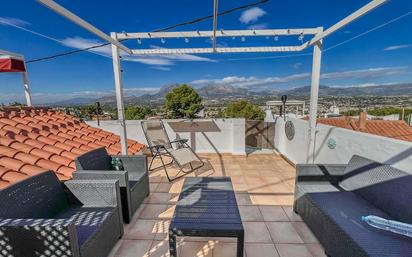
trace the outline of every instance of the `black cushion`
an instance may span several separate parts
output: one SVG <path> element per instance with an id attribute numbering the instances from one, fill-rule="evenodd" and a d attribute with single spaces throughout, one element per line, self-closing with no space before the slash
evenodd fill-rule
<path id="1" fill-rule="evenodd" d="M 139 181 L 137 180 L 129 180 L 129 187 L 131 191 L 134 187 Z"/>
<path id="2" fill-rule="evenodd" d="M 412 191 L 411 187 L 412 183 L 412 175 L 399 170 L 388 165 L 383 164 L 355 155 L 351 160 L 346 168 L 344 178 L 339 185 L 345 190 L 354 192 L 366 200 L 373 205 L 384 211 L 396 219 L 403 222 L 412 223 Z"/>
<path id="3" fill-rule="evenodd" d="M 348 249 L 348 252 L 350 247 L 345 248 L 345 242 L 351 242 L 338 236 L 341 229 L 344 232 L 342 237 L 346 236 L 350 238 L 369 256 L 383 257 L 396 256 L 412 256 L 412 240 L 411 238 L 395 234 L 391 232 L 376 229 L 361 220 L 361 216 L 366 215 L 376 215 L 385 218 L 391 219 L 392 217 L 377 208 L 362 198 L 351 192 L 330 192 L 326 193 L 309 193 L 307 196 L 313 204 L 323 212 L 328 218 L 332 220 L 333 227 L 325 227 L 323 235 L 325 236 L 322 243 L 326 245 L 340 243 L 343 250 Z M 340 256 L 348 256 L 343 253 Z"/>
<path id="4" fill-rule="evenodd" d="M 111 160 L 111 156 L 109 155 L 104 147 L 96 149 L 95 149 L 84 154 L 79 156 L 75 159 L 76 167 L 79 170 L 112 170 Z"/>
<path id="5" fill-rule="evenodd" d="M 35 176 L 34 176 L 12 185 L 0 191 L 0 218 L 53 218 L 58 213 L 68 207 L 68 203 L 62 184 L 53 171 L 48 171 Z"/>
<path id="6" fill-rule="evenodd" d="M 78 239 L 78 242 L 80 246 L 84 244 L 96 231 L 107 218 L 114 213 L 115 207 L 94 208 L 77 206 L 71 206 L 58 214 L 55 218 L 67 219 L 71 219 L 74 223 L 76 227 Z"/>

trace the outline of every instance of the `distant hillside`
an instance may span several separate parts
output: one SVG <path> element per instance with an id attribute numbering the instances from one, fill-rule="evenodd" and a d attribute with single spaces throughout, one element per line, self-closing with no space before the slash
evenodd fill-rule
<path id="1" fill-rule="evenodd" d="M 265 90 L 257 92 L 244 88 L 227 85 L 210 85 L 203 87 L 195 89 L 204 99 L 211 100 L 219 100 L 229 98 L 244 98 L 266 96 L 279 96 L 285 94 L 291 97 L 306 97 L 310 95 L 310 86 L 299 87 L 290 89 L 281 89 Z M 383 85 L 363 87 L 332 87 L 321 85 L 319 93 L 320 96 L 338 96 L 342 97 L 349 96 L 399 96 L 412 95 L 412 83 L 405 83 L 403 84 Z M 162 86 L 158 92 L 153 94 L 146 94 L 139 96 L 129 95 L 124 97 L 126 104 L 136 104 L 159 103 L 164 102 L 165 96 L 168 93 L 174 88 L 178 86 L 178 84 L 168 84 L 163 86 Z M 115 94 L 97 99 L 83 98 L 78 98 L 55 103 L 52 105 L 75 105 L 91 103 L 99 101 L 103 104 L 114 105 L 116 102 Z"/>
<path id="2" fill-rule="evenodd" d="M 408 84 L 383 85 L 363 87 L 335 87 L 321 86 L 319 92 L 320 96 L 383 96 L 397 96 L 412 95 L 412 83 Z M 280 92 L 281 93 L 293 96 L 306 96 L 310 95 L 310 86 L 301 87 L 293 89 Z"/>

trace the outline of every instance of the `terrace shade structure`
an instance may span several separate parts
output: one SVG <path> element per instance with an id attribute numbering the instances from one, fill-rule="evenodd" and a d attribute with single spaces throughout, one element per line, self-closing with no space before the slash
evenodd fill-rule
<path id="1" fill-rule="evenodd" d="M 37 0 L 37 1 L 85 29 L 106 41 L 112 45 L 112 54 L 117 102 L 118 117 L 121 129 L 122 154 L 127 154 L 127 140 L 125 118 L 124 113 L 123 90 L 121 71 L 121 63 L 120 50 L 124 51 L 127 55 L 148 56 L 170 55 L 187 54 L 214 54 L 237 53 L 262 53 L 285 52 L 299 52 L 313 46 L 313 57 L 311 86 L 309 120 L 307 154 L 307 163 L 313 163 L 315 155 L 316 127 L 317 110 L 320 78 L 323 39 L 352 22 L 387 2 L 389 0 L 373 0 L 359 9 L 325 30 L 323 27 L 312 28 L 290 29 L 238 30 L 217 30 L 218 6 L 218 0 L 214 0 L 213 13 L 213 29 L 210 31 L 191 31 L 169 32 L 144 32 L 136 33 L 120 32 L 122 33 L 112 32 L 109 36 L 94 26 L 63 7 L 52 0 Z M 215 40 L 219 37 L 251 37 L 282 36 L 313 36 L 308 40 L 300 45 L 292 46 L 272 46 L 274 45 L 255 47 L 218 47 Z M 212 46 L 209 48 L 166 48 L 144 49 L 130 49 L 120 42 L 124 40 L 134 39 L 139 42 L 144 39 L 165 39 L 167 38 L 180 38 L 184 39 L 193 38 L 212 38 Z"/>
<path id="2" fill-rule="evenodd" d="M 28 77 L 25 65 L 25 60 L 23 55 L 18 54 L 3 50 L 0 49 L 0 73 L 7 72 L 19 72 L 22 74 L 23 84 L 26 101 L 27 106 L 32 106 L 32 100 L 28 79 Z"/>

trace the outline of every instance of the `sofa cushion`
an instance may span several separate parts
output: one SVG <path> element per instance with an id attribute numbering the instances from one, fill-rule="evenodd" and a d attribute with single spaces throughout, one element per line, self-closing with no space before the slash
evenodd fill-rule
<path id="1" fill-rule="evenodd" d="M 412 183 L 412 175 L 387 165 L 383 164 L 358 156 L 354 156 L 349 163 L 345 171 L 344 179 L 339 184 L 342 188 L 348 191 L 352 191 L 362 197 L 370 203 L 383 210 L 394 218 L 403 222 L 412 223 L 412 206 L 411 202 L 412 196 L 412 191 L 411 187 Z"/>
<path id="2" fill-rule="evenodd" d="M 111 156 L 109 155 L 104 147 L 96 149 L 95 149 L 79 156 L 75 159 L 76 167 L 79 170 L 112 170 L 111 160 Z"/>
<path id="3" fill-rule="evenodd" d="M 394 256 L 412 256 L 412 239 L 389 232 L 373 228 L 361 220 L 361 216 L 366 215 L 374 215 L 386 218 L 391 218 L 388 214 L 380 210 L 352 192 L 331 192 L 327 193 L 310 193 L 306 196 L 317 209 L 318 207 L 327 219 L 332 222 L 321 221 L 323 226 L 322 235 L 322 243 L 326 246 L 331 246 L 341 252 L 338 256 L 365 256 L 361 254 L 353 255 L 350 251 L 350 244 L 356 244 L 365 252 L 367 256 L 385 257 Z M 329 252 L 332 256 L 334 253 Z"/>
<path id="4" fill-rule="evenodd" d="M 84 244 L 97 230 L 105 221 L 108 217 L 114 213 L 115 207 L 94 208 L 77 206 L 71 206 L 57 215 L 56 218 L 69 219 L 73 221 L 76 227 L 78 239 L 78 242 L 80 246 Z"/>
<path id="5" fill-rule="evenodd" d="M 67 199 L 61 183 L 53 171 L 48 171 L 31 177 L 12 185 L 0 191 L 0 218 L 53 218 L 56 214 L 68 207 Z"/>

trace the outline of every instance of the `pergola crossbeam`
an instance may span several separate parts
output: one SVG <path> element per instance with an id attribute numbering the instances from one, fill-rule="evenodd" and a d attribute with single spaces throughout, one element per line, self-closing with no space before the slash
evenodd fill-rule
<path id="1" fill-rule="evenodd" d="M 305 48 L 302 46 L 282 46 L 278 47 L 227 47 L 207 48 L 181 48 L 177 49 L 165 48 L 143 49 L 132 49 L 132 55 L 166 55 L 173 54 L 171 55 L 188 54 L 199 54 L 222 53 L 246 53 L 279 52 L 294 52 L 303 50 Z"/>
<path id="2" fill-rule="evenodd" d="M 216 37 L 237 37 L 246 36 L 244 37 L 253 36 L 294 36 L 302 34 L 307 35 L 314 35 L 318 33 L 323 30 L 320 28 L 297 28 L 293 29 L 274 29 L 252 30 L 216 30 Z M 117 37 L 119 40 L 126 39 L 141 39 L 182 38 L 213 38 L 213 30 L 209 31 L 190 31 L 168 32 L 150 32 L 128 33 L 117 33 Z"/>

